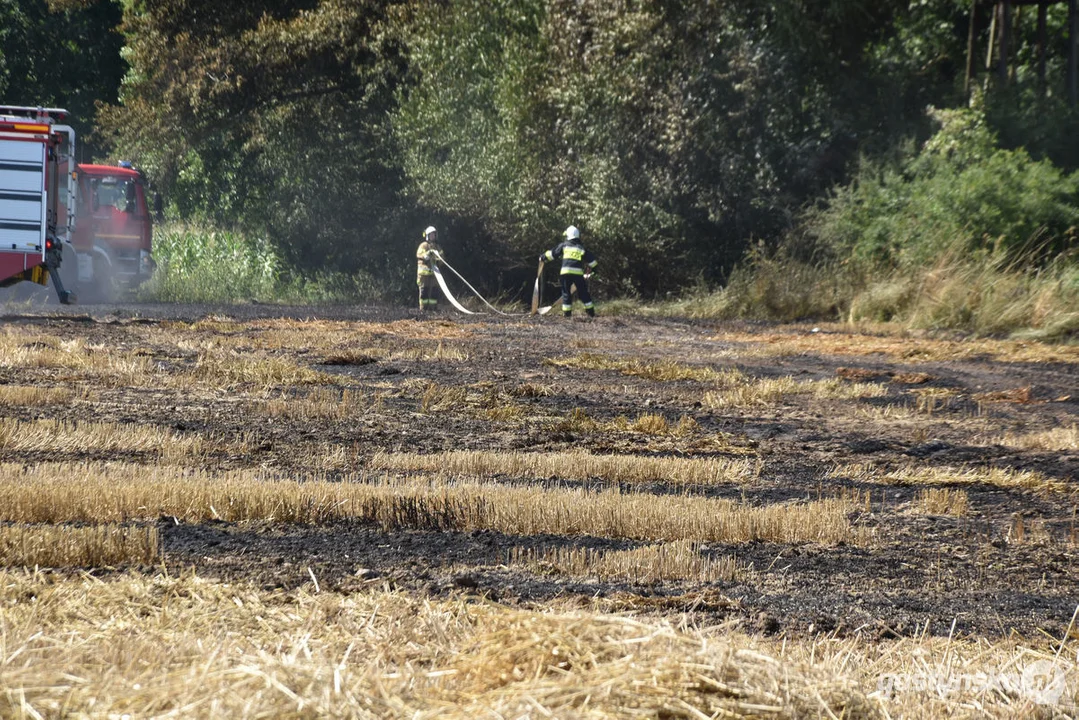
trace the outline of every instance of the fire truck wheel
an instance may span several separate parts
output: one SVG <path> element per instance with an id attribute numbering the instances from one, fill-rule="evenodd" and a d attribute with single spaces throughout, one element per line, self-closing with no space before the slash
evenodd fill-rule
<path id="1" fill-rule="evenodd" d="M 100 258 L 95 258 L 94 263 L 94 279 L 92 285 L 92 290 L 91 294 L 94 303 L 110 303 L 115 301 L 116 297 L 115 288 L 110 265 L 104 260 Z"/>

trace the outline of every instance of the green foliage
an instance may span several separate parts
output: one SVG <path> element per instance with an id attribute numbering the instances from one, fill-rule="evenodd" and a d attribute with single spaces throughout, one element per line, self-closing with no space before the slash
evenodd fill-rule
<path id="1" fill-rule="evenodd" d="M 467 0 L 451 4 L 414 4 L 404 39 L 417 83 L 403 87 L 395 129 L 402 142 L 406 170 L 422 201 L 447 213 L 477 216 L 496 241 L 496 253 L 527 257 L 550 243 L 570 221 L 583 229 L 587 243 L 601 256 L 605 272 L 622 279 L 621 291 L 652 293 L 685 283 L 703 273 L 714 280 L 739 257 L 750 234 L 773 235 L 788 222 L 790 208 L 840 175 L 855 146 L 850 128 L 867 110 L 866 103 L 840 103 L 841 96 L 875 97 L 873 79 L 833 71 L 862 59 L 866 40 L 888 22 L 892 11 L 875 2 L 681 4 L 646 2 L 508 0 L 496 3 Z"/>
<path id="2" fill-rule="evenodd" d="M 265 301 L 274 299 L 281 265 L 280 260 L 268 243 L 236 232 L 217 230 L 195 225 L 172 224 L 155 229 L 154 257 L 159 265 L 153 278 L 138 290 L 141 300 L 176 302 L 223 302 L 256 300 Z"/>
<path id="3" fill-rule="evenodd" d="M 120 154 L 136 158 L 167 196 L 175 213 L 184 218 L 201 217 L 221 226 L 237 226 L 269 240 L 284 263 L 302 273 L 319 270 L 350 273 L 362 268 L 377 275 L 406 262 L 413 249 L 411 228 L 427 224 L 402 211 L 400 164 L 389 124 L 394 90 L 404 69 L 400 48 L 378 30 L 387 2 L 339 0 L 300 3 L 269 0 L 229 4 L 199 0 L 133 3 L 125 9 L 126 53 L 133 68 L 124 85 L 123 105 L 106 108 L 99 119 Z"/>
<path id="4" fill-rule="evenodd" d="M 309 304 L 374 303 L 391 297 L 394 289 L 391 284 L 365 273 L 320 272 L 307 275 L 287 271 L 273 247 L 264 240 L 235 231 L 225 231 L 198 224 L 171 223 L 155 230 L 154 254 L 159 266 L 154 277 L 138 290 L 139 299 L 146 301 L 217 303 L 248 302 Z"/>
<path id="5" fill-rule="evenodd" d="M 1029 262 L 1043 271 L 1075 244 L 1079 114 L 1063 103 L 1066 7 L 1050 6 L 1048 61 L 1044 84 L 1038 75 L 1033 11 L 1014 13 L 1013 70 L 1006 82 L 989 72 L 972 78 L 980 111 L 924 110 L 967 106 L 964 81 L 970 0 L 882 3 L 876 0 L 733 0 L 721 3 L 656 0 L 271 0 L 0 0 L 0 97 L 9 102 L 67 105 L 82 123 L 101 99 L 97 139 L 110 143 L 111 157 L 135 159 L 169 201 L 169 215 L 201 228 L 241 228 L 243 236 L 197 229 L 173 267 L 200 267 L 198 252 L 227 254 L 221 247 L 244 247 L 238 267 L 256 267 L 248 237 L 273 258 L 273 279 L 254 271 L 225 295 L 333 301 L 377 295 L 403 302 L 413 297 L 413 255 L 420 228 L 436 224 L 451 262 L 487 294 L 529 292 L 533 258 L 573 222 L 599 257 L 603 299 L 669 296 L 697 283 L 687 311 L 786 319 L 848 312 L 857 298 L 872 315 L 902 316 L 917 304 L 925 268 L 989 267 L 1006 274 Z M 979 2 L 972 26 L 980 68 L 989 36 L 989 15 Z M 217 262 L 208 262 L 183 282 L 201 283 Z M 163 274 L 164 291 L 180 298 L 185 291 Z M 117 102 L 118 78 L 128 68 Z"/>
<path id="6" fill-rule="evenodd" d="M 275 290 L 273 300 L 277 303 L 330 305 L 335 304 L 375 304 L 394 298 L 404 303 L 404 298 L 395 298 L 399 293 L 399 287 L 383 278 L 379 279 L 361 270 L 351 275 L 345 273 L 322 271 L 308 276 L 292 275 L 281 280 Z M 408 296 L 410 300 L 414 292 Z"/>
<path id="7" fill-rule="evenodd" d="M 1022 262 L 1051 258 L 1075 245 L 1079 214 L 1079 174 L 1066 175 L 1046 160 L 1035 161 L 1023 150 L 1001 150 L 980 113 L 973 109 L 934 112 L 942 126 L 917 155 L 894 169 L 867 162 L 854 182 L 838 190 L 823 208 L 808 214 L 807 231 L 839 259 L 848 260 L 863 271 L 874 272 L 895 266 L 907 268 L 926 266 L 946 255 L 958 257 L 995 255 Z"/>
<path id="8" fill-rule="evenodd" d="M 75 127 L 81 142 L 86 143 L 90 138 L 97 101 L 115 102 L 121 81 L 127 68 L 120 52 L 124 40 L 115 30 L 120 21 L 121 11 L 119 3 L 107 0 L 0 0 L 0 104 L 63 107 L 71 112 L 70 123 Z M 90 146 L 90 153 L 83 151 L 79 156 L 89 161 L 94 148 Z"/>

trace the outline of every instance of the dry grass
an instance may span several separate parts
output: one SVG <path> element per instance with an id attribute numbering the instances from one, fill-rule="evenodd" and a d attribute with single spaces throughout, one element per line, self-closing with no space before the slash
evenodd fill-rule
<path id="1" fill-rule="evenodd" d="M 283 397 L 255 404 L 255 412 L 266 416 L 308 421 L 317 420 L 332 420 L 341 421 L 363 415 L 372 410 L 377 403 L 375 399 L 368 397 L 360 390 L 327 388 L 319 387 L 300 397 Z"/>
<path id="2" fill-rule="evenodd" d="M 758 540 L 785 543 L 807 542 L 864 544 L 871 537 L 865 529 L 853 527 L 848 519 L 849 503 L 835 500 L 754 507 L 728 501 L 688 496 L 656 496 L 609 489 L 598 492 L 581 489 L 549 489 L 538 486 L 507 486 L 469 482 L 375 480 L 332 482 L 308 479 L 303 482 L 270 479 L 251 471 L 217 475 L 176 469 L 135 466 L 42 464 L 34 467 L 0 464 L 0 494 L 7 500 L 0 508 L 0 521 L 30 523 L 88 522 L 122 522 L 172 516 L 189 523 L 209 520 L 324 523 L 348 519 L 376 524 L 384 529 L 493 530 L 510 534 L 555 534 L 666 541 L 739 542 Z"/>
<path id="3" fill-rule="evenodd" d="M 901 384 L 918 385 L 926 383 L 936 379 L 936 378 L 928 373 L 913 371 L 911 372 L 899 372 L 891 374 L 891 382 Z"/>
<path id="4" fill-rule="evenodd" d="M 5 656 L 17 656 L 4 675 L 10 713 L 163 716 L 423 718 L 530 717 L 614 718 L 634 714 L 674 717 L 672 711 L 742 712 L 763 706 L 804 716 L 827 710 L 854 717 L 870 717 L 873 705 L 850 681 L 803 662 L 783 662 L 719 638 L 680 632 L 668 625 L 582 612 L 547 614 L 453 601 L 419 601 L 398 593 L 377 592 L 348 596 L 333 594 L 268 594 L 248 586 L 234 587 L 199 579 L 129 578 L 111 584 L 89 579 L 50 586 L 32 576 L 4 576 L 4 598 L 40 594 L 35 610 L 18 604 L 10 619 Z M 141 610 L 118 624 L 111 616 L 128 605 Z"/>
<path id="5" fill-rule="evenodd" d="M 972 394 L 972 399 L 977 402 L 983 404 L 1003 403 L 1008 404 L 1026 404 L 1032 402 L 1032 388 L 1028 385 L 1005 390 L 979 393 Z"/>
<path id="6" fill-rule="evenodd" d="M 7 327 L 0 337 L 0 368 L 16 370 L 44 370 L 78 372 L 78 379 L 93 379 L 97 384 L 116 387 L 145 385 L 153 370 L 153 366 L 149 358 L 108 347 L 89 344 L 81 338 L 65 340 L 49 335 L 20 334 Z"/>
<path id="7" fill-rule="evenodd" d="M 666 418 L 662 415 L 650 413 L 641 415 L 632 422 L 628 424 L 628 429 L 635 432 L 652 435 L 665 435 L 670 433 L 671 427 Z"/>
<path id="8" fill-rule="evenodd" d="M 984 485 L 1011 490 L 1019 490 L 1043 493 L 1070 494 L 1076 490 L 1072 484 L 1032 471 L 1020 471 L 1001 468 L 972 468 L 908 466 L 886 472 L 871 463 L 842 465 L 829 472 L 830 477 L 851 479 L 863 482 L 890 485 L 969 486 Z"/>
<path id="9" fill-rule="evenodd" d="M 807 396 L 822 400 L 847 400 L 885 396 L 889 393 L 887 387 L 881 383 L 846 382 L 840 378 L 800 382 L 787 375 L 779 378 L 753 379 L 746 378 L 724 389 L 706 392 L 702 400 L 704 406 L 713 409 L 757 407 L 779 403 L 789 396 Z"/>
<path id="10" fill-rule="evenodd" d="M 467 391 L 464 387 L 443 385 L 433 382 L 428 382 L 424 388 L 420 400 L 420 410 L 425 413 L 441 413 L 458 410 L 465 405 L 468 395 Z"/>
<path id="11" fill-rule="evenodd" d="M 392 453 L 378 452 L 370 459 L 369 468 L 376 470 L 455 474 L 482 478 L 505 477 L 527 479 L 557 479 L 578 481 L 599 480 L 610 483 L 667 483 L 680 486 L 701 485 L 741 485 L 756 479 L 759 472 L 757 464 L 749 459 L 648 457 L 625 455 L 597 455 L 582 451 L 559 453 L 528 453 L 485 451 L 452 451 L 432 454 Z"/>
<path id="12" fill-rule="evenodd" d="M 1013 517 L 1004 538 L 1006 543 L 1017 544 L 1051 545 L 1054 541 L 1054 537 L 1044 520 L 1036 519 L 1027 519 L 1017 513 Z M 1074 540 L 1074 528 L 1071 535 Z"/>
<path id="13" fill-rule="evenodd" d="M 854 638 L 768 641 L 719 628 L 689 630 L 666 621 L 559 608 L 540 611 L 453 599 L 426 599 L 384 590 L 345 594 L 318 592 L 311 586 L 287 593 L 199 578 L 128 575 L 102 580 L 86 575 L 64 578 L 23 571 L 0 572 L 0 674 L 0 715 L 13 717 L 70 716 L 277 717 L 431 718 L 542 717 L 605 720 L 624 718 L 941 718 L 958 716 L 1032 719 L 1052 716 L 1053 706 L 1037 705 L 1039 687 L 1022 679 L 1046 668 L 1050 679 L 1063 678 L 1069 686 L 1055 707 L 1061 718 L 1074 710 L 1075 653 L 1046 642 L 1030 649 L 1009 641 L 990 644 L 931 638 L 870 643 Z"/>
<path id="14" fill-rule="evenodd" d="M 932 415 L 938 412 L 949 410 L 958 398 L 957 391 L 947 388 L 917 388 L 910 390 L 915 398 L 914 413 Z"/>
<path id="15" fill-rule="evenodd" d="M 507 564 L 524 566 L 536 572 L 553 572 L 582 577 L 594 577 L 601 580 L 626 581 L 637 583 L 689 580 L 695 582 L 729 582 L 749 578 L 749 568 L 731 556 L 711 558 L 704 555 L 699 544 L 686 541 L 653 544 L 630 550 L 614 551 L 575 547 L 515 547 L 508 553 Z"/>
<path id="16" fill-rule="evenodd" d="M 945 515 L 957 517 L 966 517 L 969 513 L 969 499 L 967 491 L 951 488 L 929 488 L 920 491 L 915 504 L 920 512 L 932 515 Z"/>
<path id="17" fill-rule="evenodd" d="M 604 429 L 604 424 L 592 418 L 582 408 L 575 408 L 567 414 L 560 417 L 548 426 L 549 432 L 554 434 L 567 433 L 589 434 L 599 432 Z"/>
<path id="18" fill-rule="evenodd" d="M 495 422 L 515 422 L 525 419 L 528 415 L 528 409 L 514 399 L 513 395 L 502 392 L 493 383 L 483 382 L 465 386 L 457 385 L 447 385 L 432 381 L 416 380 L 408 380 L 401 384 L 398 389 L 401 394 L 414 397 L 418 400 L 420 412 L 427 414 L 454 415 L 477 417 Z"/>
<path id="19" fill-rule="evenodd" d="M 0 525 L 0 567 L 14 567 L 25 566 L 94 568 L 130 564 L 150 564 L 160 557 L 158 528 L 120 525 L 106 525 L 83 527 L 44 525 Z"/>
<path id="20" fill-rule="evenodd" d="M 389 354 L 389 358 L 394 360 L 437 361 L 463 362 L 469 360 L 472 355 L 459 346 L 448 344 L 439 339 L 433 348 L 429 343 L 393 351 Z"/>
<path id="21" fill-rule="evenodd" d="M 343 350 L 335 350 L 323 357 L 320 364 L 331 366 L 361 366 L 371 364 L 385 358 L 388 353 L 384 348 L 369 348 L 357 349 L 351 348 Z"/>
<path id="22" fill-rule="evenodd" d="M 508 391 L 510 395 L 520 398 L 533 398 L 548 397 L 554 394 L 554 388 L 549 385 L 530 383 L 524 383 L 512 388 Z"/>
<path id="23" fill-rule="evenodd" d="M 256 390 L 262 390 L 300 385 L 330 385 L 340 383 L 340 378 L 299 365 L 287 359 L 278 357 L 252 358 L 216 353 L 201 353 L 194 368 L 173 378 L 173 384 L 183 387 L 192 379 L 198 382 L 233 388 L 242 386 Z"/>
<path id="24" fill-rule="evenodd" d="M 859 406 L 853 409 L 853 418 L 875 424 L 887 426 L 887 433 L 902 429 L 906 438 L 918 442 L 924 442 L 934 433 L 940 431 L 933 428 L 960 429 L 971 437 L 972 443 L 977 436 L 982 436 L 998 427 L 991 419 L 976 413 L 957 410 L 948 400 L 949 412 L 941 412 L 940 399 L 935 407 L 927 402 L 920 410 L 917 401 L 913 404 L 889 404 L 878 406 Z"/>
<path id="25" fill-rule="evenodd" d="M 717 370 L 710 367 L 688 365 L 668 360 L 650 361 L 638 358 L 630 359 L 622 359 L 594 353 L 582 353 L 566 358 L 549 358 L 544 360 L 544 364 L 557 367 L 597 370 L 613 370 L 628 376 L 632 376 L 659 382 L 690 381 L 724 384 L 735 382 L 743 375 L 737 369 Z"/>
<path id="26" fill-rule="evenodd" d="M 579 408 L 575 408 L 567 414 L 546 423 L 547 430 L 553 434 L 566 434 L 597 435 L 605 438 L 614 433 L 631 433 L 670 440 L 664 444 L 648 444 L 647 450 L 662 453 L 693 454 L 703 452 L 722 452 L 729 455 L 753 455 L 752 446 L 734 439 L 731 435 L 724 433 L 706 433 L 694 418 L 683 414 L 674 424 L 658 413 L 643 413 L 632 420 L 621 415 L 609 421 L 596 420 Z"/>
<path id="27" fill-rule="evenodd" d="M 0 406 L 33 407 L 68 405 L 77 399 L 83 399 L 89 397 L 89 393 L 85 390 L 79 391 L 66 387 L 55 387 L 12 385 L 0 385 Z"/>
<path id="28" fill-rule="evenodd" d="M 1030 341 L 985 339 L 951 340 L 916 337 L 902 327 L 873 326 L 880 334 L 851 332 L 848 325 L 820 326 L 827 332 L 809 333 L 807 326 L 783 327 L 772 333 L 723 332 L 709 339 L 717 342 L 742 344 L 747 348 L 745 354 L 756 356 L 806 354 L 861 356 L 879 355 L 896 360 L 915 362 L 944 362 L 987 357 L 997 361 L 1022 363 L 1079 362 L 1079 346 Z"/>
<path id="29" fill-rule="evenodd" d="M 446 320 L 438 321 L 401 320 L 388 323 L 281 318 L 239 322 L 225 317 L 212 317 L 192 323 L 165 321 L 150 329 L 148 337 L 170 342 L 180 337 L 212 339 L 228 346 L 240 342 L 252 344 L 263 350 L 276 350 L 300 347 L 308 347 L 324 352 L 336 352 L 343 348 L 356 347 L 382 339 L 393 341 L 410 340 L 458 340 L 470 337 L 481 324 L 464 325 Z"/>
<path id="30" fill-rule="evenodd" d="M 145 425 L 44 420 L 22 421 L 0 417 L 0 450 L 7 452 L 82 452 L 93 453 L 140 452 L 150 454 L 166 462 L 174 462 L 191 458 L 203 452 L 206 446 L 202 436 L 182 434 L 155 426 Z"/>
<path id="31" fill-rule="evenodd" d="M 480 410 L 480 415 L 489 420 L 496 422 L 516 422 L 525 419 L 528 414 L 526 408 L 517 403 L 509 402 L 502 402 L 490 405 Z"/>
<path id="32" fill-rule="evenodd" d="M 1018 433 L 1008 432 L 993 439 L 992 443 L 1025 450 L 1066 452 L 1073 451 L 1079 451 L 1079 425 L 1073 424 L 1069 427 L 1060 427 L 1049 430 L 1025 433 Z"/>

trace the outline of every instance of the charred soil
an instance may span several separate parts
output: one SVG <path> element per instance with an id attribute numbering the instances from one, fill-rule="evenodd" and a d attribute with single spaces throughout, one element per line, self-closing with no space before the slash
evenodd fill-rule
<path id="1" fill-rule="evenodd" d="M 858 539 L 838 543 L 755 540 L 699 543 L 693 550 L 705 559 L 732 557 L 742 570 L 730 580 L 672 577 L 645 580 L 569 571 L 554 561 L 520 562 L 522 556 L 558 557 L 560 552 L 620 553 L 655 543 L 649 538 L 580 533 L 515 533 L 486 528 L 394 527 L 345 520 L 313 525 L 274 521 L 188 523 L 160 516 L 163 561 L 172 573 L 195 568 L 199 574 L 288 588 L 316 581 L 326 588 L 359 592 L 387 585 L 435 595 L 466 593 L 509 604 L 543 604 L 555 598 L 643 613 L 687 613 L 701 622 L 730 621 L 764 633 L 910 635 L 922 632 L 997 637 L 1013 632 L 1063 636 L 1075 607 L 1079 573 L 1079 532 L 1076 528 L 1079 402 L 1079 348 L 1004 341 L 971 341 L 804 326 L 756 326 L 639 318 L 426 317 L 395 309 L 153 306 L 102 307 L 4 317 L 5 341 L 17 354 L 76 353 L 63 362 L 9 362 L 0 369 L 0 385 L 77 388 L 72 400 L 63 404 L 0 405 L 0 419 L 23 423 L 45 420 L 160 428 L 205 443 L 197 455 L 173 461 L 208 471 L 257 470 L 276 477 L 354 482 L 377 474 L 371 459 L 388 455 L 449 457 L 451 453 L 566 454 L 745 461 L 750 471 L 729 482 L 684 483 L 675 477 L 632 484 L 570 474 L 537 477 L 498 471 L 477 474 L 473 481 L 554 489 L 620 487 L 622 492 L 723 499 L 754 508 L 842 497 Z M 6 463 L 162 462 L 152 449 L 33 448 L 0 438 L 0 460 Z M 399 482 L 465 481 L 461 472 L 397 471 Z"/>

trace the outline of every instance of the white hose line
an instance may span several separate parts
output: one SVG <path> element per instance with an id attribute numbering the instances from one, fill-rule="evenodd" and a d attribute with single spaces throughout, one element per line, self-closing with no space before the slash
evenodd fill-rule
<path id="1" fill-rule="evenodd" d="M 433 273 L 442 291 L 445 296 L 456 309 L 463 313 L 471 315 L 476 313 L 465 308 L 459 303 L 450 291 L 438 267 L 433 267 Z"/>
<path id="2" fill-rule="evenodd" d="M 442 264 L 451 270 L 479 299 L 493 311 L 498 314 L 506 316 L 512 315 L 500 310 L 492 305 L 458 272 L 436 251 L 436 255 Z M 447 292 L 447 296 L 456 307 L 464 312 L 471 314 L 475 314 L 463 309 L 448 293 L 443 280 L 439 275 L 439 280 L 444 292 Z"/>

